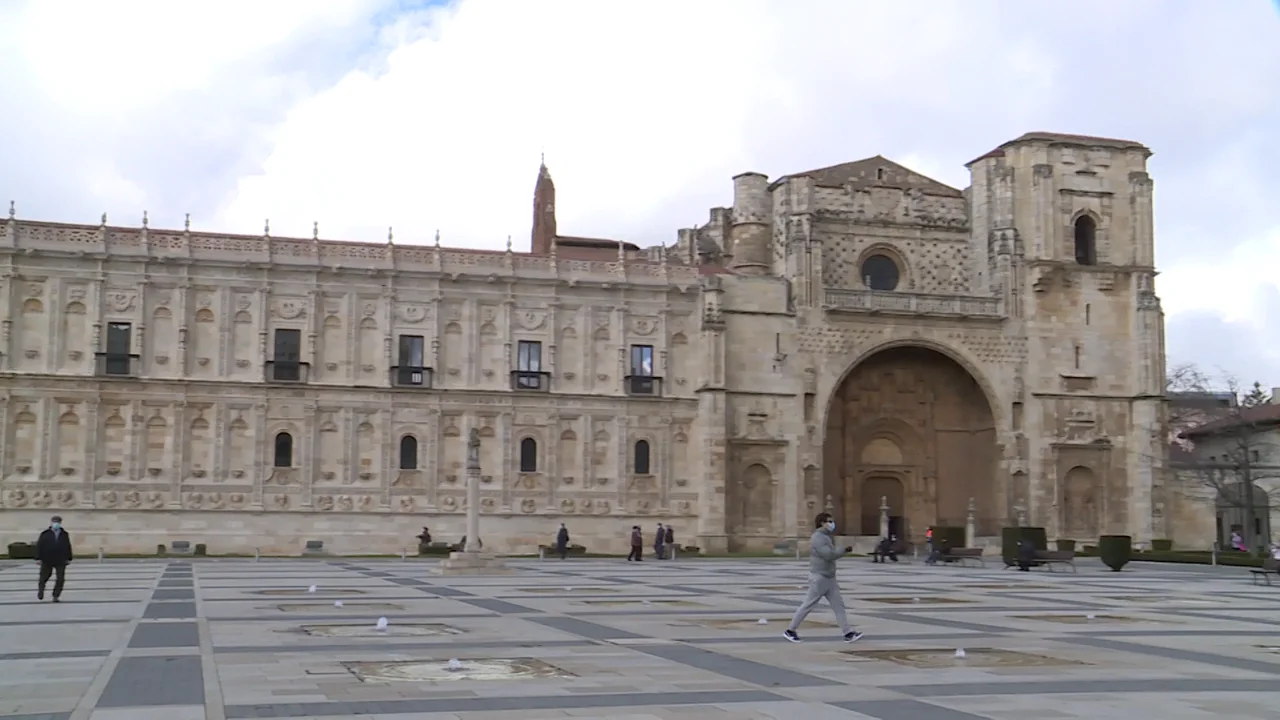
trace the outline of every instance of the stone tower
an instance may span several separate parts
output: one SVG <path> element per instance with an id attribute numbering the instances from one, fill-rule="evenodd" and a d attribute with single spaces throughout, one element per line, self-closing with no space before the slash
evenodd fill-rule
<path id="1" fill-rule="evenodd" d="M 548 169 L 544 161 L 540 166 L 533 199 L 533 218 L 531 234 L 531 253 L 535 255 L 549 255 L 557 235 L 555 203 L 555 186 Z"/>
<path id="2" fill-rule="evenodd" d="M 1152 182 L 1145 168 L 1151 151 L 1137 142 L 1031 132 L 973 161 L 968 199 L 971 209 L 973 255 L 980 280 L 1002 299 L 1010 321 L 1026 337 L 1026 357 L 1016 374 L 1010 411 L 1015 447 L 1011 488 L 1015 503 L 1031 510 L 1031 523 L 1048 527 L 1051 537 L 1095 537 L 1104 533 L 1130 533 L 1142 537 L 1163 537 L 1160 477 L 1162 449 L 1164 344 L 1162 311 L 1154 290 L 1154 246 L 1152 218 Z"/>
<path id="3" fill-rule="evenodd" d="M 755 276 L 769 274 L 772 264 L 772 247 L 771 236 L 772 204 L 767 175 L 750 172 L 741 174 L 733 178 L 734 190 L 730 239 L 730 251 L 733 258 L 731 267 L 740 274 Z"/>

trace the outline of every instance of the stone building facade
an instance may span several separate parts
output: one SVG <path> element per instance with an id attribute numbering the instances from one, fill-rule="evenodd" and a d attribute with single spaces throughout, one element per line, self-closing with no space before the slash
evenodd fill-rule
<path id="1" fill-rule="evenodd" d="M 0 504 L 0 532 L 7 538 L 29 536 L 56 509 L 90 546 L 137 551 L 177 539 L 207 543 L 211 552 L 297 552 L 309 538 L 336 552 L 399 551 L 424 524 L 440 539 L 461 536 L 464 518 L 463 439 L 470 426 L 481 432 L 486 545 L 503 551 L 532 550 L 566 521 L 576 540 L 595 548 L 622 548 L 630 525 L 672 524 L 680 541 L 712 550 L 760 548 L 810 532 L 813 514 L 829 508 L 849 536 L 876 534 L 883 502 L 896 532 L 918 538 L 930 524 L 962 524 L 971 506 L 984 536 L 1019 514 L 1062 538 L 1126 531 L 1139 539 L 1172 535 L 1164 483 L 1163 317 L 1155 294 L 1149 150 L 1134 142 L 1033 132 L 972 161 L 970 188 L 958 191 L 880 157 L 777 178 L 748 172 L 733 179 L 733 202 L 662 249 L 558 234 L 550 172 L 538 172 L 530 251 L 484 252 L 428 245 L 378 244 L 216 234 L 109 225 L 80 226 L 10 219 L 0 226 Z"/>

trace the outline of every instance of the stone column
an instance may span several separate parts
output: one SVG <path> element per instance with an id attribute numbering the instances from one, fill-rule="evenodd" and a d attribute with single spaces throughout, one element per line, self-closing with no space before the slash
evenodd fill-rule
<path id="1" fill-rule="evenodd" d="M 881 538 L 887 538 L 889 534 L 889 514 L 890 508 L 887 502 L 887 496 L 882 496 L 879 508 L 880 512 L 879 521 Z"/>
<path id="2" fill-rule="evenodd" d="M 1027 524 L 1026 508 L 1021 504 L 1019 504 L 1014 507 L 1017 527 L 1025 527 Z"/>
<path id="3" fill-rule="evenodd" d="M 965 529 L 965 547 L 975 547 L 976 543 L 976 506 L 975 499 L 971 497 L 968 502 L 967 515 Z"/>
<path id="4" fill-rule="evenodd" d="M 480 502 L 480 462 L 479 458 L 480 442 L 478 429 L 473 427 L 469 431 L 466 466 L 467 488 L 466 543 L 464 551 L 468 553 L 480 553 L 479 508 Z"/>

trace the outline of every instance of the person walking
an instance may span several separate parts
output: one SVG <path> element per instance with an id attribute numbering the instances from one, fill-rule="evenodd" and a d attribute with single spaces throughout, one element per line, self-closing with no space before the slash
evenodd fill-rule
<path id="1" fill-rule="evenodd" d="M 833 536 L 836 525 L 831 515 L 824 512 L 815 517 L 816 530 L 811 537 L 808 591 L 804 600 L 795 613 L 789 626 L 784 632 L 784 637 L 791 642 L 801 642 L 797 631 L 800 625 L 821 600 L 825 598 L 830 606 L 837 622 L 843 630 L 844 642 L 851 643 L 863 638 L 863 633 L 855 630 L 849 625 L 836 577 L 836 564 L 838 559 L 852 551 L 852 547 L 846 547 L 842 550 L 835 548 Z"/>
<path id="2" fill-rule="evenodd" d="M 642 533 L 638 525 L 632 528 L 630 539 L 630 552 L 627 558 L 629 562 L 633 560 L 637 562 L 642 561 L 643 542 Z"/>
<path id="3" fill-rule="evenodd" d="M 658 523 L 654 539 L 654 550 L 656 559 L 661 560 L 665 559 L 665 554 L 664 550 L 665 544 L 665 531 L 662 523 Z"/>
<path id="4" fill-rule="evenodd" d="M 43 601 L 47 583 L 51 576 L 55 577 L 52 593 L 53 602 L 58 603 L 64 588 L 66 567 L 73 559 L 72 544 L 68 533 L 61 527 L 62 520 L 60 516 L 53 516 L 49 527 L 40 534 L 36 544 L 36 558 L 40 565 L 37 598 Z"/>
<path id="5" fill-rule="evenodd" d="M 674 535 L 673 528 L 669 524 L 665 527 L 664 544 L 673 558 L 676 551 L 674 540 Z"/>
<path id="6" fill-rule="evenodd" d="M 561 523 L 556 539 L 556 544 L 557 552 L 561 560 L 566 559 L 570 540 L 569 533 L 565 524 Z"/>

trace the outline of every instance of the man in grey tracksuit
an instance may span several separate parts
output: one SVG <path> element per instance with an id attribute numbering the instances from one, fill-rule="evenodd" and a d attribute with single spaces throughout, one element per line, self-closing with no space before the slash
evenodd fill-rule
<path id="1" fill-rule="evenodd" d="M 864 635 L 853 629 L 848 623 L 844 606 L 836 578 L 836 563 L 839 558 L 851 552 L 853 548 L 836 549 L 834 542 L 835 523 L 830 513 L 821 513 L 815 519 L 816 530 L 811 538 L 810 555 L 809 584 L 806 598 L 796 612 L 789 626 L 784 632 L 784 637 L 793 643 L 802 641 L 797 632 L 799 625 L 824 597 L 831 607 L 837 622 L 842 629 L 845 642 L 853 643 Z"/>

